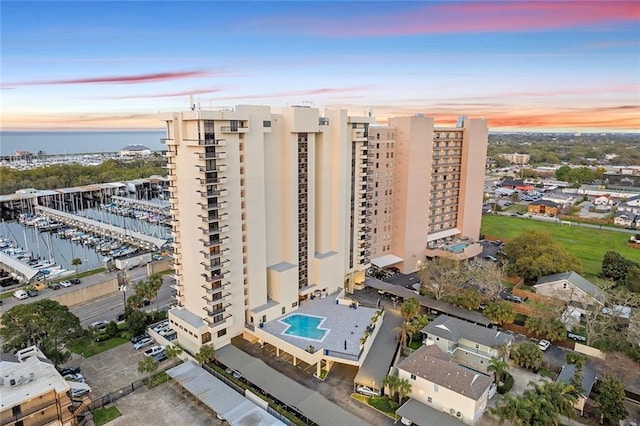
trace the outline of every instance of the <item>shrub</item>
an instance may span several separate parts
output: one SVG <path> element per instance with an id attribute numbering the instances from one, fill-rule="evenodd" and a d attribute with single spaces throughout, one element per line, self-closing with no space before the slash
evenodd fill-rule
<path id="1" fill-rule="evenodd" d="M 497 392 L 502 395 L 511 390 L 514 384 L 514 379 L 512 375 L 507 372 L 504 373 L 506 377 L 502 383 L 502 385 L 497 386 Z"/>
<path id="2" fill-rule="evenodd" d="M 574 364 L 582 366 L 584 366 L 587 360 L 587 356 L 578 353 L 570 352 L 566 354 L 566 360 L 568 364 Z"/>
<path id="3" fill-rule="evenodd" d="M 119 331 L 118 327 L 116 322 L 112 321 L 107 324 L 106 329 L 106 334 L 110 337 L 115 337 L 118 335 Z"/>

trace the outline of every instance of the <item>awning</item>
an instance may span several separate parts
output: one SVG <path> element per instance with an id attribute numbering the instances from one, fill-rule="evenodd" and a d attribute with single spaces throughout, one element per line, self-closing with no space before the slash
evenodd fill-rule
<path id="1" fill-rule="evenodd" d="M 254 403 L 235 391 L 211 374 L 192 362 L 186 362 L 167 371 L 168 375 L 208 407 L 221 416 L 230 424 L 234 426 L 256 425 L 265 426 L 279 426 L 284 424 Z"/>
<path id="2" fill-rule="evenodd" d="M 441 411 L 437 410 L 414 399 L 411 398 L 401 406 L 395 413 L 410 420 L 415 424 L 419 426 L 461 426 L 465 424 L 462 421 Z"/>
<path id="3" fill-rule="evenodd" d="M 398 263 L 403 262 L 403 258 L 391 254 L 383 256 L 372 259 L 370 263 L 380 268 L 383 268 Z"/>
<path id="4" fill-rule="evenodd" d="M 39 270 L 35 269 L 4 253 L 0 252 L 0 264 L 4 264 L 9 268 L 25 277 L 27 281 L 30 280 L 40 272 Z"/>
<path id="5" fill-rule="evenodd" d="M 461 234 L 461 231 L 456 228 L 452 228 L 428 235 L 427 238 L 427 242 L 435 241 L 440 239 L 445 238 L 456 235 Z"/>

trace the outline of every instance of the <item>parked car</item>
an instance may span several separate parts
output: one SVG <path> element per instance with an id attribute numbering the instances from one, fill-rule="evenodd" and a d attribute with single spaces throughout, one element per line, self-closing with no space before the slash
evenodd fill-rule
<path id="1" fill-rule="evenodd" d="M 60 288 L 60 284 L 58 283 L 49 283 L 48 286 L 50 289 L 55 290 L 59 290 Z"/>
<path id="2" fill-rule="evenodd" d="M 37 297 L 38 295 L 38 291 L 34 289 L 31 289 L 27 290 L 27 295 L 30 297 Z"/>
<path id="3" fill-rule="evenodd" d="M 41 291 L 45 289 L 46 287 L 44 283 L 40 282 L 37 282 L 33 284 L 33 289 L 37 291 Z"/>
<path id="4" fill-rule="evenodd" d="M 494 262 L 498 262 L 500 260 L 494 256 L 490 255 L 488 255 L 484 257 L 484 259 L 490 261 Z"/>
<path id="5" fill-rule="evenodd" d="M 98 329 L 98 330 L 105 329 L 108 323 L 109 322 L 102 320 L 98 320 L 100 321 L 96 321 L 91 324 L 91 327 Z"/>
<path id="6" fill-rule="evenodd" d="M 59 284 L 63 287 L 68 288 L 66 287 L 71 287 L 72 283 L 68 280 L 64 280 L 59 282 Z"/>
<path id="7" fill-rule="evenodd" d="M 154 341 L 147 337 L 145 337 L 134 344 L 134 348 L 137 350 L 141 349 L 152 344 L 153 342 Z"/>
<path id="8" fill-rule="evenodd" d="M 162 256 L 158 254 L 153 254 L 152 257 L 152 259 L 156 261 L 160 261 L 163 260 L 163 256 Z"/>
<path id="9" fill-rule="evenodd" d="M 83 389 L 75 388 L 71 388 L 69 392 L 70 393 L 70 397 L 74 398 L 78 398 L 87 394 L 91 392 L 91 390 L 89 389 Z"/>
<path id="10" fill-rule="evenodd" d="M 546 351 L 549 347 L 552 344 L 547 340 L 540 340 L 538 344 L 538 346 L 542 351 Z"/>
<path id="11" fill-rule="evenodd" d="M 64 380 L 69 381 L 76 382 L 85 383 L 86 381 L 83 375 L 79 373 L 72 373 L 63 376 Z"/>
<path id="12" fill-rule="evenodd" d="M 131 343 L 133 344 L 137 343 L 142 340 L 150 337 L 146 334 L 142 334 L 142 335 L 135 336 L 131 338 Z"/>
<path id="13" fill-rule="evenodd" d="M 169 321 L 165 320 L 155 325 L 152 329 L 153 331 L 158 332 L 163 329 L 168 328 L 169 324 Z"/>
<path id="14" fill-rule="evenodd" d="M 524 302 L 529 298 L 525 297 L 523 298 L 519 296 L 509 295 L 507 296 L 506 296 L 505 300 L 515 303 L 522 303 Z"/>
<path id="15" fill-rule="evenodd" d="M 149 357 L 157 354 L 164 351 L 164 346 L 158 345 L 157 345 L 149 348 L 144 351 L 144 356 Z"/>
<path id="16" fill-rule="evenodd" d="M 29 298 L 28 293 L 21 289 L 18 290 L 15 290 L 13 294 L 17 299 L 22 300 Z"/>
<path id="17" fill-rule="evenodd" d="M 164 350 L 150 357 L 157 362 L 161 362 L 168 359 L 165 351 Z"/>
<path id="18" fill-rule="evenodd" d="M 79 367 L 75 366 L 68 366 L 66 367 L 59 367 L 58 371 L 63 377 L 72 374 L 77 374 L 81 371 Z"/>
<path id="19" fill-rule="evenodd" d="M 70 283 L 76 285 L 81 283 L 81 280 L 77 278 L 73 278 L 69 280 Z"/>
<path id="20" fill-rule="evenodd" d="M 357 388 L 357 392 L 364 395 L 369 396 L 379 396 L 379 394 L 373 390 L 365 386 L 360 386 Z"/>

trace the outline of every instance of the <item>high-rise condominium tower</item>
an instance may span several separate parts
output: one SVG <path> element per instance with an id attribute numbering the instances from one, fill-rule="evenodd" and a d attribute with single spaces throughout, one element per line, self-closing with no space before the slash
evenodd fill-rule
<path id="1" fill-rule="evenodd" d="M 174 245 L 174 263 L 178 306 L 168 313 L 181 344 L 191 351 L 208 342 L 220 348 L 234 337 L 297 309 L 298 303 L 318 291 L 327 295 L 344 288 L 348 293 L 364 281 L 364 272 L 373 262 L 394 263 L 406 272 L 415 270 L 417 261 L 429 256 L 439 241 L 462 235 L 471 243 L 479 234 L 488 125 L 483 119 L 460 119 L 457 127 L 435 128 L 433 119 L 420 116 L 392 118 L 387 127 L 375 127 L 371 117 L 351 117 L 343 110 L 326 110 L 322 116 L 317 108 L 289 107 L 274 112 L 269 106 L 239 106 L 232 110 L 214 111 L 198 110 L 165 114 L 168 176 L 170 183 Z"/>

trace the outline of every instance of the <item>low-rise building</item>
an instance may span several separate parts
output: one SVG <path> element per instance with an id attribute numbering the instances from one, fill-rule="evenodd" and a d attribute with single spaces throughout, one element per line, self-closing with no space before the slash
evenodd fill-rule
<path id="1" fill-rule="evenodd" d="M 620 214 L 622 212 L 627 213 L 631 213 L 635 215 L 640 215 L 640 195 L 636 195 L 628 198 L 627 200 L 619 204 L 617 210 Z"/>
<path id="2" fill-rule="evenodd" d="M 19 425 L 23 426 L 42 425 L 75 425 L 76 421 L 72 409 L 72 402 L 69 395 L 70 385 L 62 377 L 51 362 L 34 346 L 19 351 L 14 355 L 3 354 L 0 364 L 0 416 L 2 425 Z"/>
<path id="3" fill-rule="evenodd" d="M 408 380 L 411 384 L 411 392 L 408 396 L 413 400 L 425 405 L 422 417 L 428 417 L 430 410 L 446 413 L 468 425 L 474 425 L 485 411 L 493 384 L 493 378 L 458 365 L 451 356 L 443 352 L 434 345 L 424 345 L 398 365 L 398 378 Z M 417 419 L 410 419 L 416 423 Z"/>
<path id="4" fill-rule="evenodd" d="M 519 191 L 529 192 L 534 190 L 534 186 L 521 180 L 505 179 L 501 182 L 500 186 L 503 188 L 513 189 Z"/>
<path id="5" fill-rule="evenodd" d="M 631 213 L 622 212 L 618 212 L 614 218 L 614 224 L 620 226 L 627 228 L 631 228 L 637 225 L 640 225 L 640 215 L 636 216 L 635 214 Z"/>
<path id="6" fill-rule="evenodd" d="M 142 157 L 151 155 L 152 152 L 150 148 L 140 144 L 132 144 L 134 145 L 129 145 L 121 149 L 119 152 L 120 157 Z"/>
<path id="7" fill-rule="evenodd" d="M 560 205 L 553 201 L 545 199 L 541 199 L 536 201 L 531 202 L 528 206 L 528 214 L 537 214 L 549 216 L 557 216 L 559 211 Z"/>
<path id="8" fill-rule="evenodd" d="M 506 346 L 507 351 L 513 340 L 510 335 L 494 329 L 485 327 L 444 315 L 441 315 L 420 331 L 425 336 L 424 343 L 428 345 L 436 345 L 442 352 L 452 355 L 458 364 L 464 365 L 485 373 L 491 358 L 499 356 L 502 346 Z"/>
<path id="9" fill-rule="evenodd" d="M 568 303 L 572 302 L 585 306 L 593 305 L 597 303 L 602 305 L 602 293 L 597 286 L 574 271 L 560 273 L 547 276 L 540 278 L 534 286 L 536 293 L 542 295 L 559 299 Z"/>
<path id="10" fill-rule="evenodd" d="M 581 389 L 578 390 L 579 394 L 577 399 L 573 407 L 580 412 L 582 416 L 584 412 L 584 407 L 593 387 L 597 380 L 596 371 L 586 363 L 581 372 L 582 379 L 581 382 Z M 571 384 L 572 380 L 576 373 L 576 364 L 568 364 L 563 366 L 561 371 L 556 380 L 557 383 Z"/>

